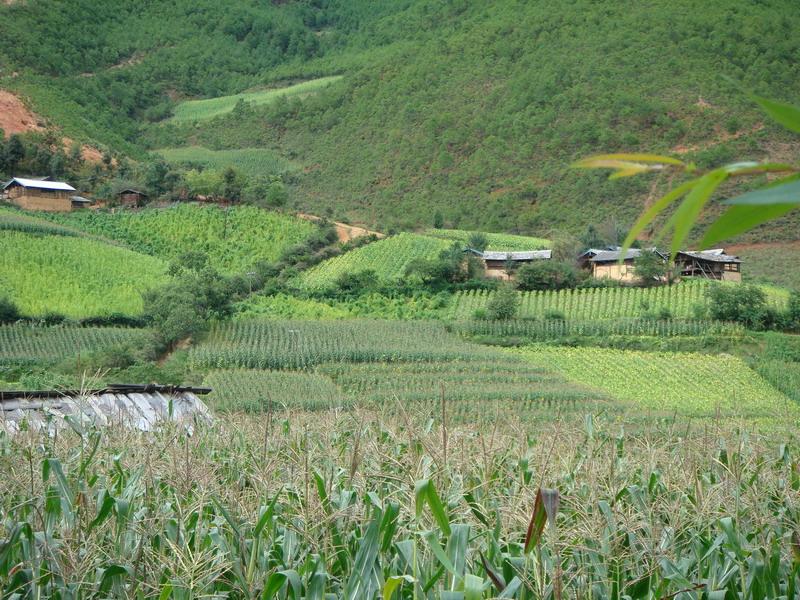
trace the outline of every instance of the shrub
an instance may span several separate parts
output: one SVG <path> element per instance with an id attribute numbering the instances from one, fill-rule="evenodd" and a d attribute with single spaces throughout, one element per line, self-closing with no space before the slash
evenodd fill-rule
<path id="1" fill-rule="evenodd" d="M 7 323 L 17 321 L 21 315 L 16 305 L 9 299 L 4 297 L 0 297 L 0 323 Z"/>
<path id="2" fill-rule="evenodd" d="M 669 274 L 669 266 L 666 260 L 662 256 L 655 252 L 651 251 L 643 251 L 634 261 L 634 270 L 636 277 L 641 280 L 642 285 L 649 286 L 657 285 L 667 279 Z"/>
<path id="3" fill-rule="evenodd" d="M 752 329 L 761 329 L 769 327 L 775 323 L 775 316 L 772 311 L 768 310 L 766 295 L 762 289 L 753 285 L 713 285 L 708 289 L 709 307 L 709 315 L 714 319 L 718 320 L 739 322 Z"/>
<path id="4" fill-rule="evenodd" d="M 505 285 L 497 293 L 493 295 L 486 308 L 487 317 L 492 320 L 507 320 L 512 319 L 516 316 L 520 303 L 519 293 L 510 285 Z"/>
<path id="5" fill-rule="evenodd" d="M 543 316 L 545 320 L 557 320 L 562 321 L 567 319 L 564 313 L 558 310 L 551 309 L 544 312 Z"/>
<path id="6" fill-rule="evenodd" d="M 576 268 L 567 262 L 555 261 L 534 261 L 519 268 L 516 274 L 517 287 L 521 290 L 527 291 L 546 290 L 557 290 L 575 287 L 580 279 Z"/>

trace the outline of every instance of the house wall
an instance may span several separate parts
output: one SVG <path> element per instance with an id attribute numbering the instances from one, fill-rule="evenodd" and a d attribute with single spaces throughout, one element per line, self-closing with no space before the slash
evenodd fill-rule
<path id="1" fill-rule="evenodd" d="M 723 271 L 721 279 L 725 281 L 742 282 L 741 272 L 731 271 Z"/>
<path id="2" fill-rule="evenodd" d="M 41 190 L 28 189 L 18 186 L 8 189 L 9 198 L 11 202 L 20 207 L 27 210 L 49 211 L 53 212 L 62 211 L 68 211 L 72 210 L 72 205 L 69 192 L 63 191 L 48 192 Z"/>
<path id="3" fill-rule="evenodd" d="M 143 202 L 143 198 L 140 194 L 130 193 L 120 194 L 119 198 L 122 205 L 131 206 L 140 206 Z"/>
<path id="4" fill-rule="evenodd" d="M 636 275 L 634 266 L 631 262 L 627 262 L 621 265 L 615 261 L 611 263 L 592 263 L 593 267 L 592 273 L 594 278 L 601 279 L 605 278 L 620 281 L 634 282 L 638 279 Z"/>

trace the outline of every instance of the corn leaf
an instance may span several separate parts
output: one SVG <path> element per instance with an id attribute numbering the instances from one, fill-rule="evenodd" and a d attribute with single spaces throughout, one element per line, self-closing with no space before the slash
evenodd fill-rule
<path id="1" fill-rule="evenodd" d="M 416 583 L 415 579 L 409 575 L 402 575 L 400 576 L 393 576 L 389 577 L 383 587 L 382 594 L 382 600 L 390 600 L 395 590 L 404 583 Z"/>
<path id="2" fill-rule="evenodd" d="M 534 508 L 525 539 L 524 548 L 525 554 L 531 551 L 540 543 L 545 524 L 549 521 L 553 526 L 555 523 L 555 517 L 560 502 L 560 498 L 558 490 L 545 488 L 539 488 L 536 498 Z"/>
<path id="3" fill-rule="evenodd" d="M 449 521 L 446 511 L 433 485 L 429 480 L 425 479 L 417 482 L 415 488 L 416 516 L 420 516 L 426 503 L 430 508 L 435 520 L 444 534 L 449 537 L 451 530 Z"/>
<path id="4" fill-rule="evenodd" d="M 464 576 L 464 596 L 465 600 L 480 600 L 483 598 L 484 582 L 483 578 L 470 574 Z"/>

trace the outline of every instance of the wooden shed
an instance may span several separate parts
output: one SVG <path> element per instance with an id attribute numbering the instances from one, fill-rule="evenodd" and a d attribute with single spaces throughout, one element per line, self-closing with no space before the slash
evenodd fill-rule
<path id="1" fill-rule="evenodd" d="M 50 181 L 42 179 L 24 178 L 15 177 L 3 186 L 3 193 L 9 201 L 23 209 L 45 211 L 71 211 L 73 206 L 71 199 L 76 189 L 65 182 Z"/>
<path id="2" fill-rule="evenodd" d="M 667 257 L 654 248 L 642 249 L 629 248 L 623 256 L 621 247 L 604 249 L 590 249 L 581 254 L 578 258 L 578 262 L 581 267 L 591 272 L 593 278 L 600 279 L 609 279 L 631 283 L 636 282 L 638 278 L 635 272 L 635 260 L 645 252 L 656 252 L 666 263 Z"/>
<path id="3" fill-rule="evenodd" d="M 141 207 L 148 201 L 148 196 L 145 192 L 133 189 L 126 189 L 119 192 L 118 195 L 119 203 L 124 206 L 128 206 Z"/>
<path id="4" fill-rule="evenodd" d="M 210 411 L 197 395 L 209 393 L 211 389 L 158 385 L 143 385 L 119 384 L 96 390 L 0 391 L 0 426 L 11 432 L 17 432 L 24 424 L 31 428 L 53 432 L 67 425 L 67 420 L 71 419 L 83 426 L 89 425 L 106 426 L 117 425 L 145 431 L 153 430 L 161 421 L 173 421 L 182 423 L 190 427 L 197 422 L 210 423 L 211 419 Z"/>
<path id="5" fill-rule="evenodd" d="M 515 268 L 531 262 L 542 260 L 549 260 L 552 256 L 552 250 L 514 251 L 479 251 L 468 247 L 467 252 L 481 259 L 483 263 L 485 276 L 489 278 L 505 280 L 513 280 Z M 514 268 L 509 269 L 510 265 Z"/>
<path id="6" fill-rule="evenodd" d="M 681 277 L 699 277 L 711 279 L 741 282 L 741 260 L 736 256 L 726 254 L 722 248 L 704 251 L 681 251 L 676 255 L 675 262 Z"/>

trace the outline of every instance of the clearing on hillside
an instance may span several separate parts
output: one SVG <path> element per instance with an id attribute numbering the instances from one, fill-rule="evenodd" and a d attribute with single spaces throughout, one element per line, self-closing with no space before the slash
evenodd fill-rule
<path id="1" fill-rule="evenodd" d="M 498 233 L 489 233 L 463 230 L 449 229 L 432 229 L 425 230 L 424 234 L 433 237 L 449 240 L 467 243 L 472 235 L 477 233 L 481 233 L 486 236 L 488 243 L 487 250 L 537 250 L 551 248 L 552 242 L 547 239 L 518 235 Z"/>
<path id="2" fill-rule="evenodd" d="M 343 76 L 328 76 L 307 81 L 286 87 L 249 92 L 207 99 L 186 101 L 177 105 L 169 121 L 176 122 L 183 122 L 210 119 L 231 112 L 240 100 L 255 105 L 263 105 L 270 104 L 281 98 L 310 95 L 339 80 Z"/>
<path id="3" fill-rule="evenodd" d="M 385 281 L 397 280 L 402 277 L 407 266 L 416 259 L 435 259 L 441 251 L 451 247 L 451 242 L 426 236 L 408 233 L 402 233 L 373 242 L 341 255 L 327 260 L 301 274 L 298 280 L 300 287 L 311 290 L 319 290 L 326 289 L 334 285 L 338 277 L 345 273 L 354 273 L 369 270 L 374 271 L 379 279 Z"/>
<path id="4" fill-rule="evenodd" d="M 83 238 L 61 236 L 44 236 L 6 230 L 0 237 L 0 287 L 26 316 L 42 316 L 48 313 L 57 313 L 72 318 L 80 318 L 113 314 L 138 315 L 143 309 L 142 292 L 167 281 L 166 264 L 157 258 L 141 254 L 122 248 Z"/>
<path id="5" fill-rule="evenodd" d="M 316 229 L 313 224 L 294 217 L 249 206 L 223 208 L 213 205 L 180 204 L 166 209 L 147 209 L 136 211 L 121 210 L 114 213 L 104 211 L 76 212 L 48 215 L 50 219 L 99 235 L 122 242 L 134 250 L 169 260 L 189 251 L 199 251 L 208 255 L 211 265 L 224 273 L 245 273 L 257 262 L 275 260 L 289 247 L 305 240 Z"/>
<path id="6" fill-rule="evenodd" d="M 19 97 L 7 91 L 0 89 L 0 128 L 6 136 L 23 133 L 30 131 L 39 131 L 43 129 L 40 118 L 28 109 Z"/>
<path id="7" fill-rule="evenodd" d="M 199 146 L 189 146 L 176 148 L 166 148 L 155 151 L 171 164 L 196 165 L 217 170 L 233 167 L 251 177 L 265 176 L 279 176 L 295 169 L 293 165 L 287 160 L 274 151 L 266 148 L 249 148 L 230 150 L 212 150 Z"/>
<path id="8" fill-rule="evenodd" d="M 713 355 L 694 353 L 648 352 L 593 348 L 546 346 L 533 346 L 512 352 L 526 358 L 534 364 L 560 372 L 571 381 L 598 389 L 621 401 L 629 403 L 641 410 L 649 410 L 667 414 L 676 413 L 692 416 L 712 416 L 716 414 L 773 417 L 777 414 L 797 416 L 800 412 L 796 404 L 776 389 L 738 358 L 730 355 Z"/>

